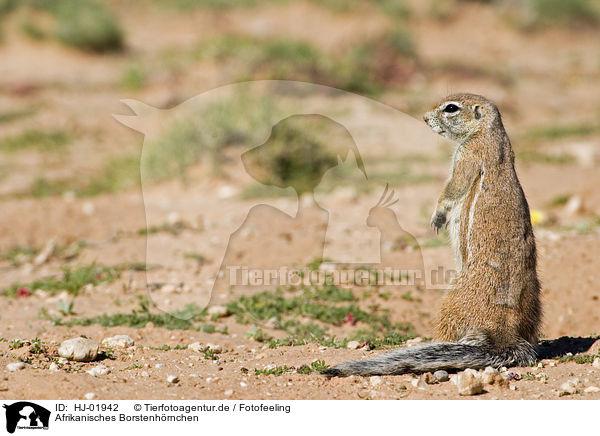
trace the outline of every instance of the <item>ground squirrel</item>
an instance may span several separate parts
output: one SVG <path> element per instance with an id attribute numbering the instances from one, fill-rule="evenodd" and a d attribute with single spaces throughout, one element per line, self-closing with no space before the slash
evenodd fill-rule
<path id="1" fill-rule="evenodd" d="M 496 105 L 483 97 L 470 94 L 450 95 L 424 115 L 424 120 L 433 131 L 457 143 L 449 178 L 437 203 L 431 222 L 436 230 L 444 225 L 448 227 L 457 267 L 457 275 L 444 299 L 434 324 L 434 330 L 437 342 L 401 349 L 370 360 L 347 362 L 324 371 L 327 376 L 370 375 L 387 375 L 427 371 L 524 365 L 535 361 L 541 310 L 539 298 L 540 289 L 536 266 L 536 248 L 528 205 L 514 168 L 514 154 Z"/>

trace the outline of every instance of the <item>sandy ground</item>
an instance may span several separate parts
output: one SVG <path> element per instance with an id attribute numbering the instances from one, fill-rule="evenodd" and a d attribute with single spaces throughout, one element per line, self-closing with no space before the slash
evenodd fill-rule
<path id="1" fill-rule="evenodd" d="M 139 296 L 148 296 L 155 312 L 178 310 L 188 303 L 219 305 L 261 289 L 213 285 L 209 275 L 225 264 L 265 268 L 305 264 L 318 256 L 327 220 L 320 205 L 327 205 L 331 224 L 326 240 L 331 251 L 355 257 L 379 248 L 376 239 L 364 246 L 357 244 L 367 211 L 377 202 L 382 188 L 366 193 L 348 186 L 317 194 L 318 204 L 309 196 L 246 201 L 238 196 L 245 186 L 232 167 L 225 167 L 234 178 L 222 179 L 200 164 L 191 185 L 172 182 L 136 188 L 90 198 L 75 198 L 68 195 L 40 198 L 17 195 L 39 176 L 60 180 L 64 176 L 85 178 L 110 158 L 140 152 L 143 136 L 113 121 L 110 113 L 127 113 L 119 99 L 130 96 L 160 107 L 172 106 L 226 81 L 217 66 L 197 61 L 174 75 L 156 73 L 142 91 L 119 90 L 120 73 L 128 61 L 125 55 L 98 57 L 8 36 L 0 51 L 0 106 L 3 110 L 36 107 L 33 116 L 6 125 L 6 135 L 31 126 L 58 127 L 79 133 L 67 153 L 48 154 L 29 151 L 5 155 L 0 191 L 3 195 L 0 246 L 4 251 L 16 246 L 43 247 L 53 239 L 60 246 L 78 241 L 90 242 L 70 259 L 55 253 L 40 263 L 1 261 L 0 287 L 60 274 L 64 265 L 119 265 L 146 262 L 162 266 L 147 273 L 124 271 L 115 282 L 86 287 L 74 298 L 73 313 L 63 320 L 129 312 L 139 307 Z M 339 349 L 313 344 L 272 348 L 245 336 L 251 326 L 228 316 L 213 321 L 219 331 L 227 326 L 228 334 L 166 329 L 146 324 L 143 328 L 57 325 L 39 316 L 42 309 L 57 317 L 57 299 L 71 300 L 68 296 L 39 292 L 25 298 L 0 297 L 0 399 L 77 399 L 94 392 L 96 399 L 556 399 L 600 399 L 600 380 L 600 369 L 589 363 L 543 359 L 537 367 L 508 369 L 518 376 L 505 386 L 488 385 L 480 396 L 460 397 L 453 383 L 426 384 L 413 375 L 375 378 L 326 379 L 318 374 L 255 375 L 269 365 L 297 367 L 322 359 L 327 365 L 374 356 L 385 350 Z M 415 17 L 410 26 L 424 67 L 404 91 L 384 93 L 381 100 L 415 116 L 448 91 L 466 90 L 490 96 L 499 103 L 510 136 L 517 137 L 532 127 L 596 122 L 600 89 L 596 59 L 597 35 L 590 31 L 548 30 L 533 34 L 517 33 L 482 5 L 464 4 L 465 13 L 445 23 L 433 20 L 414 1 Z M 599 354 L 600 316 L 600 253 L 599 130 L 584 137 L 556 139 L 544 144 L 543 153 L 570 152 L 575 158 L 564 164 L 518 161 L 517 169 L 532 209 L 543 212 L 545 219 L 536 226 L 544 312 L 543 339 L 552 341 L 564 336 L 573 338 L 553 343 L 559 354 Z M 308 3 L 245 9 L 221 15 L 201 10 L 182 14 L 122 8 L 120 15 L 128 30 L 128 50 L 143 59 L 152 59 L 160 49 L 189 47 L 204 36 L 231 29 L 252 33 L 294 36 L 321 45 L 325 51 L 349 45 L 388 26 L 382 16 L 338 15 Z M 390 183 L 400 201 L 393 208 L 399 222 L 422 246 L 420 251 L 401 253 L 383 245 L 382 262 L 390 265 L 415 260 L 452 270 L 452 253 L 447 244 L 426 244 L 436 238 L 427 220 L 448 168 L 450 150 L 442 142 L 414 127 L 423 138 L 421 151 L 438 154 L 427 161 L 411 163 L 413 172 L 425 172 L 432 177 L 421 183 Z M 391 297 L 375 301 L 390 311 L 391 321 L 412 323 L 418 337 L 431 338 L 430 323 L 443 290 L 387 287 Z M 65 363 L 57 370 L 49 369 L 61 341 L 81 335 L 100 341 L 116 334 L 130 335 L 136 345 L 125 349 L 101 349 L 112 357 L 89 363 Z M 372 126 L 373 159 L 391 149 L 385 141 L 398 133 L 393 120 L 357 100 L 343 107 L 347 126 Z M 511 80 L 509 85 L 492 74 L 468 75 L 463 67 L 436 72 L 436 66 L 459 59 L 463 66 L 481 64 L 496 71 L 499 58 Z M 297 219 L 261 210 L 242 225 L 249 209 L 264 202 L 286 211 L 302 210 Z M 137 231 L 170 222 L 187 223 L 180 233 L 157 232 L 146 237 Z M 17 337 L 29 342 L 38 337 L 47 347 L 47 354 L 32 355 L 29 346 L 10 347 Z M 221 346 L 214 360 L 197 351 L 182 348 L 196 342 Z M 495 38 L 470 38 L 469 51 L 463 45 L 439 43 L 464 38 L 467 27 L 469 35 L 494 33 Z M 158 282 L 185 284 L 181 293 L 165 287 L 148 291 L 145 284 Z M 582 206 L 549 206 L 559 195 L 577 199 Z M 111 371 L 96 378 L 85 371 L 102 363 Z M 577 378 L 577 392 L 563 396 L 563 383 Z M 26 368 L 12 373 L 5 366 L 22 358 Z M 347 325 L 333 329 L 343 337 L 359 326 Z M 206 262 L 201 266 L 184 253 L 201 253 Z M 332 32 L 326 40 L 314 35 L 326 25 Z M 281 332 L 262 325 L 263 331 L 280 338 Z M 408 290 L 419 298 L 409 300 L 401 297 Z M 180 378 L 176 384 L 166 381 L 171 374 Z M 298 17 L 310 18 L 308 27 Z"/>

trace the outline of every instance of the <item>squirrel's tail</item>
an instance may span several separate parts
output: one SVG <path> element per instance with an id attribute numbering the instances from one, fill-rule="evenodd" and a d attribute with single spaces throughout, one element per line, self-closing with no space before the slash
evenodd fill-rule
<path id="1" fill-rule="evenodd" d="M 364 376 L 385 375 L 395 375 L 409 373 L 433 372 L 439 370 L 461 370 L 469 368 L 480 369 L 490 366 L 497 368 L 504 366 L 521 366 L 531 364 L 536 361 L 536 353 L 533 346 L 525 340 L 512 347 L 500 352 L 494 352 L 489 347 L 458 342 L 454 343 L 435 343 L 419 345 L 413 347 L 400 349 L 390 353 L 372 359 L 346 362 L 323 371 L 322 374 L 328 377 L 358 375 Z"/>

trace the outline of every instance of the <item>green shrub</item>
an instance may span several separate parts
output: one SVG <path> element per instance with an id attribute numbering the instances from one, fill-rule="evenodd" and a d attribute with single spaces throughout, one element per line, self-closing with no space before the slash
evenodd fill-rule
<path id="1" fill-rule="evenodd" d="M 70 137 L 64 131 L 56 130 L 43 130 L 35 128 L 26 130 L 18 134 L 0 139 L 0 151 L 11 152 L 15 152 L 27 149 L 36 149 L 42 151 L 54 151 L 62 148 L 70 142 Z"/>
<path id="2" fill-rule="evenodd" d="M 50 9 L 56 19 L 58 39 L 65 44 L 76 48 L 96 52 L 112 51 L 121 49 L 123 45 L 123 32 L 118 22 L 111 12 L 101 4 L 93 0 L 54 0 L 51 4 Z"/>
<path id="3" fill-rule="evenodd" d="M 582 26 L 598 26 L 600 23 L 600 8 L 597 1 L 593 0 L 527 0 L 516 4 L 513 8 L 513 17 L 521 27 L 528 29 L 532 29 L 556 26 L 575 28 Z"/>

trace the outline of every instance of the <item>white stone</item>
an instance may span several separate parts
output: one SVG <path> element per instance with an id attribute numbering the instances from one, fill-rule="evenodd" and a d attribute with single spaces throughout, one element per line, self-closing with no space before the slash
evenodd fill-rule
<path id="1" fill-rule="evenodd" d="M 167 223 L 170 225 L 175 225 L 181 223 L 182 220 L 180 215 L 178 212 L 174 211 L 173 211 L 169 213 L 167 217 Z"/>
<path id="2" fill-rule="evenodd" d="M 35 257 L 34 262 L 33 260 L 34 265 L 38 266 L 44 263 L 46 263 L 50 256 L 54 253 L 56 246 L 56 238 L 51 238 L 46 244 L 40 253 Z"/>
<path id="3" fill-rule="evenodd" d="M 246 388 L 248 385 L 246 382 L 242 381 L 241 380 L 240 385 L 242 388 Z"/>
<path id="4" fill-rule="evenodd" d="M 213 353 L 218 354 L 222 352 L 223 350 L 222 346 L 218 344 L 213 344 L 209 343 L 205 345 L 213 352 Z"/>
<path id="5" fill-rule="evenodd" d="M 369 379 L 371 385 L 374 386 L 378 386 L 382 384 L 383 382 L 383 380 L 378 376 L 371 376 Z"/>
<path id="6" fill-rule="evenodd" d="M 127 335 L 116 335 L 111 337 L 105 338 L 102 342 L 102 346 L 117 348 L 117 347 L 124 348 L 133 346 L 135 343 L 134 339 Z"/>
<path id="7" fill-rule="evenodd" d="M 571 196 L 568 201 L 564 207 L 564 211 L 567 215 L 574 216 L 580 214 L 583 210 L 583 202 L 581 196 Z"/>
<path id="8" fill-rule="evenodd" d="M 584 390 L 585 393 L 596 393 L 600 392 L 600 388 L 596 386 L 588 386 L 590 387 L 586 387 Z"/>
<path id="9" fill-rule="evenodd" d="M 6 365 L 6 369 L 10 372 L 13 372 L 21 370 L 25 368 L 25 363 L 23 362 L 13 362 Z"/>
<path id="10" fill-rule="evenodd" d="M 98 352 L 99 344 L 92 339 L 82 337 L 78 337 L 63 341 L 58 350 L 58 355 L 69 360 L 85 362 L 92 361 L 97 358 Z"/>
<path id="11" fill-rule="evenodd" d="M 350 341 L 349 343 L 348 341 L 347 348 L 350 349 L 356 349 L 360 348 L 361 344 L 360 342 L 356 341 Z"/>
<path id="12" fill-rule="evenodd" d="M 82 204 L 82 211 L 85 215 L 89 216 L 93 215 L 95 211 L 95 207 L 94 203 L 90 201 L 87 201 Z"/>
<path id="13" fill-rule="evenodd" d="M 233 395 L 234 391 L 231 389 L 229 389 L 224 392 L 224 396 L 228 397 Z"/>
<path id="14" fill-rule="evenodd" d="M 95 377 L 102 376 L 107 374 L 110 373 L 110 369 L 104 365 L 100 364 L 85 372 Z"/>
<path id="15" fill-rule="evenodd" d="M 479 377 L 483 384 L 493 384 L 496 376 L 499 375 L 499 371 L 492 367 L 486 367 L 483 373 L 478 374 Z"/>
<path id="16" fill-rule="evenodd" d="M 173 375 L 169 375 L 168 377 L 167 375 L 167 382 L 173 384 L 175 384 L 179 382 L 179 378 L 177 376 Z"/>
<path id="17" fill-rule="evenodd" d="M 476 395 L 483 392 L 483 384 L 481 380 L 475 375 L 477 372 L 471 369 L 471 370 L 468 369 L 463 372 L 458 374 L 453 380 L 455 382 L 459 395 L 466 396 Z"/>
<path id="18" fill-rule="evenodd" d="M 168 294 L 177 292 L 178 288 L 175 285 L 171 284 L 167 284 L 161 287 L 161 292 L 166 293 Z"/>
<path id="19" fill-rule="evenodd" d="M 91 392 L 84 394 L 84 398 L 87 400 L 92 400 L 96 398 L 96 394 L 92 392 Z"/>
<path id="20" fill-rule="evenodd" d="M 228 199 L 233 197 L 237 194 L 238 190 L 234 187 L 227 185 L 220 187 L 217 192 L 217 196 L 221 199 Z"/>
<path id="21" fill-rule="evenodd" d="M 407 347 L 411 347 L 421 343 L 425 340 L 421 337 L 417 337 L 406 341 L 405 344 Z"/>
<path id="22" fill-rule="evenodd" d="M 204 345 L 199 342 L 195 342 L 188 345 L 188 349 L 192 350 L 193 351 L 198 352 L 202 351 L 205 347 Z"/>
<path id="23" fill-rule="evenodd" d="M 228 312 L 228 311 L 227 307 L 220 305 L 216 305 L 208 308 L 207 312 L 210 317 L 213 318 L 218 318 L 227 316 Z"/>
<path id="24" fill-rule="evenodd" d="M 55 362 L 53 362 L 49 365 L 48 369 L 51 371 L 55 372 L 60 370 L 60 369 L 59 365 Z"/>
<path id="25" fill-rule="evenodd" d="M 599 359 L 598 357 L 594 359 L 592 365 L 595 368 L 600 369 L 600 357 Z"/>
<path id="26" fill-rule="evenodd" d="M 575 394 L 577 390 L 577 386 L 580 380 L 576 379 L 575 379 L 567 381 L 560 386 L 560 392 L 561 392 L 565 394 Z"/>

